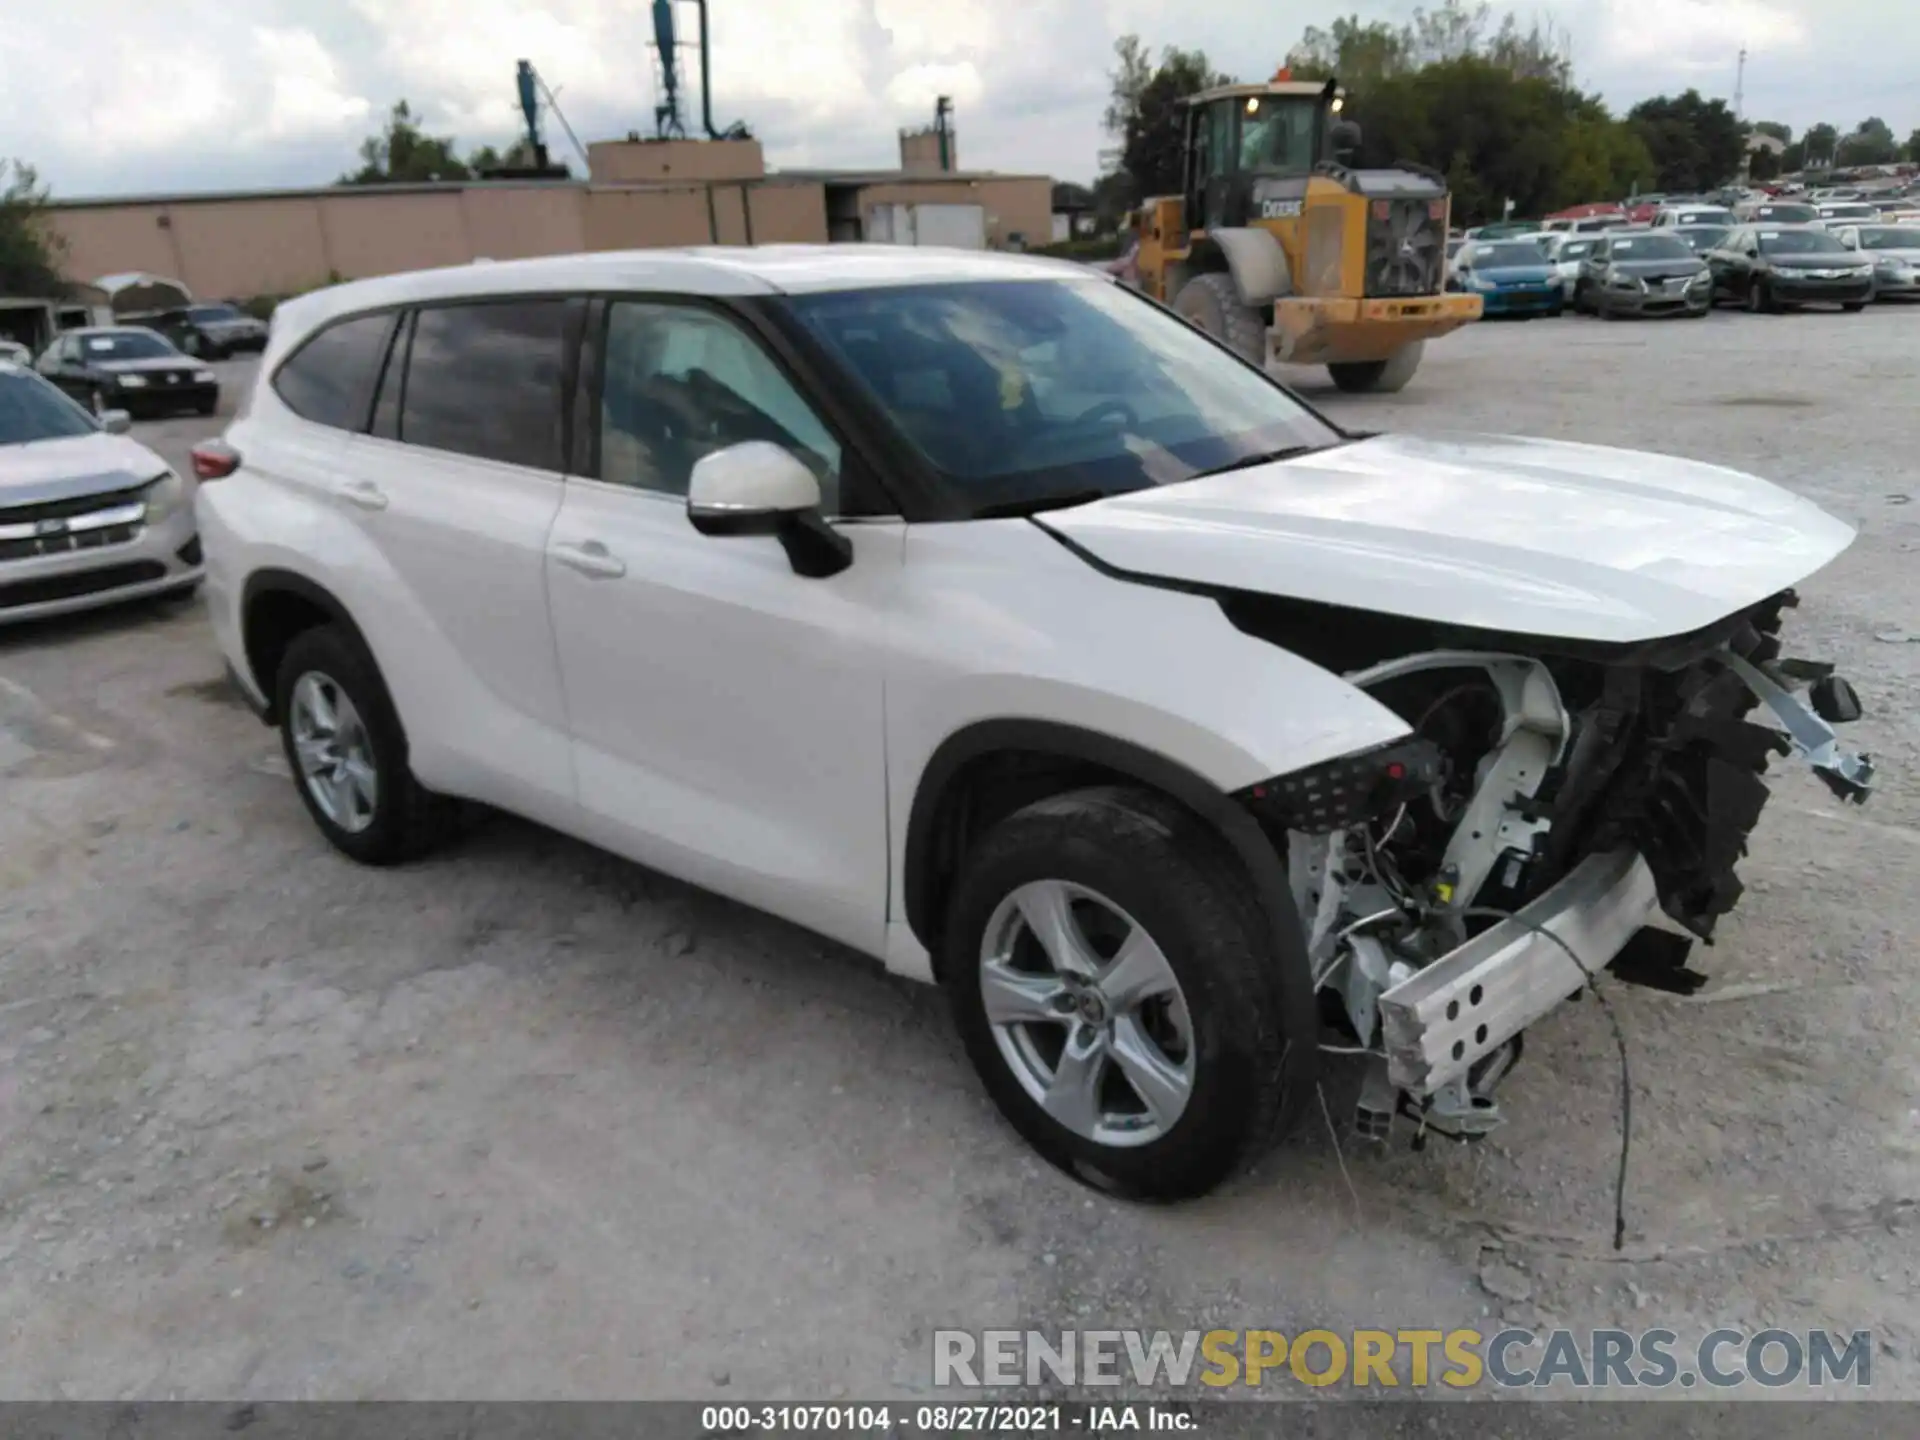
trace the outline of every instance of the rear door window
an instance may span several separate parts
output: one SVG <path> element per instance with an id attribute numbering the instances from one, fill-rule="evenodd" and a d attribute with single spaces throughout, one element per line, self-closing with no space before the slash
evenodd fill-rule
<path id="1" fill-rule="evenodd" d="M 424 308 L 416 312 L 400 409 L 399 438 L 404 442 L 500 462 L 554 471 L 562 469 L 562 380 L 567 311 L 563 298 L 462 303 Z"/>
<path id="2" fill-rule="evenodd" d="M 312 336 L 277 371 L 272 386 L 289 408 L 306 420 L 336 428 L 358 431 L 366 428 L 371 395 L 395 317 L 390 312 L 355 317 L 332 324 Z"/>

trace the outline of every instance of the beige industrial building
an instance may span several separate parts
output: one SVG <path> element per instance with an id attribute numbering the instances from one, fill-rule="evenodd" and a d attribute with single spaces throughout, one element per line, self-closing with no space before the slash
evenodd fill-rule
<path id="1" fill-rule="evenodd" d="M 617 140 L 589 145 L 587 180 L 512 180 L 75 200 L 53 203 L 49 219 L 65 243 L 64 269 L 78 283 L 122 271 L 177 277 L 196 296 L 237 298 L 295 293 L 327 282 L 476 260 L 662 246 L 906 239 L 913 212 L 963 213 L 947 207 L 977 207 L 976 242 L 1003 249 L 1045 244 L 1052 237 L 1051 182 L 1047 177 L 959 171 L 950 144 L 942 157 L 919 132 L 901 135 L 902 168 L 883 172 L 767 172 L 758 140 Z"/>

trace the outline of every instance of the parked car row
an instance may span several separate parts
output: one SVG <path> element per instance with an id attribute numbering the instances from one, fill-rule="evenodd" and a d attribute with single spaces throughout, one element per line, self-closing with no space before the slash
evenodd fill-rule
<path id="1" fill-rule="evenodd" d="M 1869 302 L 1920 297 L 1920 224 L 1799 225 L 1737 222 L 1613 228 L 1596 233 L 1537 232 L 1494 241 L 1461 241 L 1450 260 L 1447 288 L 1481 294 L 1486 316 L 1553 316 L 1567 309 L 1611 319 L 1629 315 L 1703 316 L 1717 303 L 1739 303 L 1760 314 L 1808 304 L 1834 304 L 1846 312 L 1862 311 Z"/>

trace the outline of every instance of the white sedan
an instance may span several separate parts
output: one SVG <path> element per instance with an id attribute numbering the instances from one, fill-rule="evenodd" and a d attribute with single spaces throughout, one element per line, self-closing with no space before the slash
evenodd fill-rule
<path id="1" fill-rule="evenodd" d="M 174 473 L 160 456 L 127 436 L 127 415 L 117 410 L 96 418 L 32 371 L 0 359 L 0 624 L 54 615 L 141 596 L 190 592 L 201 580 L 202 564 L 192 506 L 192 482 Z"/>

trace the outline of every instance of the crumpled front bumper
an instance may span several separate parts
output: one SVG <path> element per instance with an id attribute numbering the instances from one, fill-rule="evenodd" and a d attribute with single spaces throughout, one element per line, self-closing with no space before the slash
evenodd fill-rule
<path id="1" fill-rule="evenodd" d="M 1391 1083 L 1399 1090 L 1424 1097 L 1466 1074 L 1474 1064 L 1569 998 L 1614 959 L 1659 907 L 1654 877 L 1637 851 L 1625 849 L 1588 857 L 1541 896 L 1380 996 L 1379 1005 Z M 1570 947 L 1588 973 L 1567 954 Z"/>

